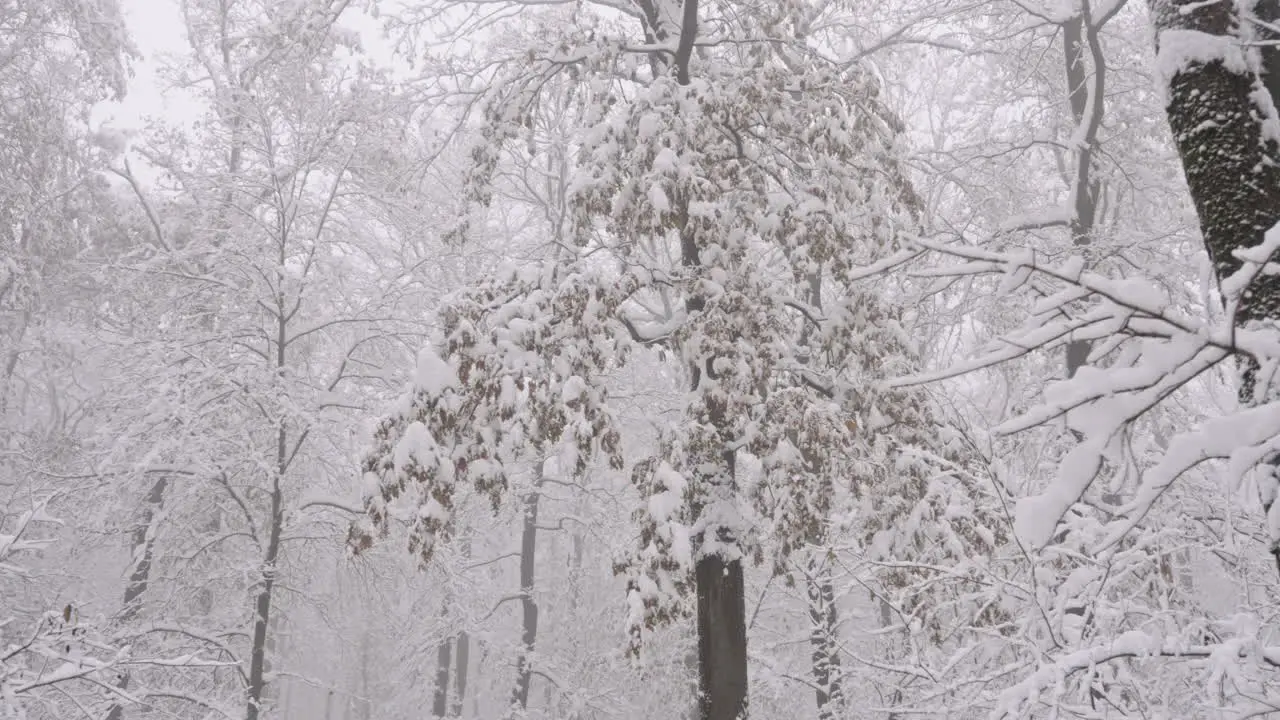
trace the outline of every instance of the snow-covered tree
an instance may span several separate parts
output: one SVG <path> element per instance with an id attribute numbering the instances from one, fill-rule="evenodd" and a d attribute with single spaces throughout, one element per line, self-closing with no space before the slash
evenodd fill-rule
<path id="1" fill-rule="evenodd" d="M 864 0 L 502 0 L 127 0 L 125 21 L 174 21 L 164 57 L 144 57 L 131 79 L 120 13 L 113 2 L 0 2 L 0 286 L 0 716 L 97 718 L 560 719 L 799 717 L 1235 717 L 1272 711 L 1277 653 L 1267 619 L 1277 591 L 1272 468 L 1277 432 L 1268 380 L 1276 357 L 1270 293 L 1278 2 Z M 94 104 L 130 85 L 157 83 L 169 110 L 134 132 L 97 128 Z"/>
<path id="2" fill-rule="evenodd" d="M 135 534 L 123 634 L 142 645 L 215 648 L 229 669 L 197 677 L 152 673 L 143 683 L 162 689 L 150 712 L 172 712 L 185 701 L 254 719 L 273 712 L 290 669 L 282 613 L 321 596 L 283 595 L 282 588 L 301 588 L 310 566 L 297 557 L 340 552 L 333 522 L 356 509 L 334 479 L 346 476 L 357 413 L 385 389 L 384 359 L 399 363 L 421 335 L 422 281 L 407 270 L 422 260 L 408 233 L 427 216 L 397 201 L 396 191 L 414 180 L 416 159 L 402 149 L 413 133 L 410 112 L 388 78 L 363 57 L 357 36 L 344 25 L 348 3 L 216 3 L 193 0 L 182 5 L 190 54 L 169 68 L 176 87 L 206 111 L 194 127 L 157 127 L 134 147 L 158 179 L 146 185 L 123 162 L 116 168 L 146 221 L 147 243 L 111 268 L 122 292 L 114 309 L 121 321 L 102 335 L 129 360 L 117 394 L 119 432 L 103 470 L 138 482 L 127 491 L 145 510 L 147 530 Z M 141 592 L 156 596 L 135 610 Z"/>
<path id="3" fill-rule="evenodd" d="M 417 380 L 401 405 L 381 424 L 376 448 L 366 462 L 370 520 L 385 531 L 403 498 L 411 548 L 427 556 L 448 526 L 459 482 L 499 502 L 515 462 L 550 454 L 549 438 L 581 473 L 594 454 L 618 464 L 616 427 L 608 411 L 605 377 L 641 345 L 665 348 L 690 388 L 681 417 L 632 471 L 640 497 L 641 546 L 618 569 L 629 576 L 633 650 L 645 631 L 688 610 L 685 592 L 696 592 L 703 718 L 735 718 L 746 711 L 747 667 L 744 561 L 768 561 L 772 572 L 786 572 L 793 553 L 827 539 L 830 526 L 858 507 L 865 538 L 885 557 L 903 557 L 940 543 L 952 554 L 990 553 L 999 543 L 993 492 L 978 477 L 954 472 L 926 394 L 884 389 L 882 380 L 915 367 L 913 346 L 895 311 L 858 272 L 861 265 L 905 260 L 900 234 L 912 232 L 911 191 L 895 159 L 893 120 L 879 102 L 874 76 L 860 65 L 823 60 L 820 42 L 796 41 L 822 9 L 801 4 L 737 14 L 737 5 L 684 3 L 684 7 L 640 6 L 647 45 L 634 49 L 594 14 L 579 15 L 550 52 L 534 47 L 497 70 L 470 188 L 480 206 L 492 203 L 503 141 L 525 137 L 545 86 L 567 76 L 579 83 L 585 106 L 569 200 L 576 250 L 465 292 L 441 310 L 442 337 L 420 357 Z M 695 55 L 700 25 L 717 28 L 736 43 Z M 365 546 L 373 533 L 357 526 L 352 541 Z M 462 232 L 477 232 L 470 216 Z"/>
<path id="4" fill-rule="evenodd" d="M 1096 227 L 1089 246 L 1074 243 L 1076 254 L 1045 245 L 1041 228 L 1076 229 L 1084 219 L 1080 197 L 1088 185 L 1069 181 L 1064 212 L 1032 212 L 1009 224 L 1018 233 L 1031 232 L 1036 242 L 1009 235 L 1010 226 L 963 236 L 943 231 L 919 244 L 959 264 L 939 273 L 953 281 L 996 271 L 1005 290 L 1036 300 L 1027 312 L 992 324 L 993 342 L 951 372 L 998 366 L 1023 357 L 1038 363 L 1046 352 L 1088 348 L 1062 380 L 1030 386 L 996 430 L 1002 433 L 1059 435 L 1047 483 L 1024 484 L 1014 514 L 1019 546 L 1027 551 L 1030 607 L 1040 609 L 1039 638 L 1021 651 L 1019 681 L 992 699 L 999 716 L 1032 716 L 1043 711 L 1086 713 L 1104 705 L 1142 713 L 1168 712 L 1169 707 L 1234 707 L 1247 713 L 1262 707 L 1255 698 L 1267 693 L 1269 675 L 1238 663 L 1240 646 L 1266 646 L 1249 617 L 1253 601 L 1240 595 L 1206 604 L 1212 582 L 1237 574 L 1256 578 L 1248 562 L 1212 555 L 1226 542 L 1254 547 L 1253 529 L 1225 530 L 1216 518 L 1239 517 L 1238 494 L 1245 471 L 1267 456 L 1267 421 L 1248 420 L 1214 394 L 1223 388 L 1223 369 L 1233 355 L 1266 366 L 1267 352 L 1250 346 L 1251 339 L 1231 327 L 1242 316 L 1231 308 L 1265 259 L 1262 254 L 1240 256 L 1237 275 L 1218 273 L 1227 314 L 1209 289 L 1215 271 L 1204 273 L 1196 293 L 1196 270 L 1176 256 L 1192 247 L 1175 244 L 1191 235 L 1177 225 L 1183 209 L 1158 204 L 1161 191 L 1144 188 L 1115 208 L 1122 211 Z M 1234 62 L 1238 58 L 1253 71 L 1252 90 L 1236 93 L 1266 110 L 1255 52 L 1223 39 L 1235 21 L 1222 21 L 1218 39 L 1183 25 L 1233 14 L 1226 3 L 1164 11 L 1155 7 L 1161 40 L 1157 68 L 1212 258 L 1221 257 L 1210 237 L 1222 237 L 1226 214 L 1237 220 L 1243 211 L 1220 198 L 1254 186 L 1239 169 L 1266 167 L 1190 137 L 1199 132 L 1218 132 L 1217 120 L 1193 126 L 1185 113 L 1202 111 L 1247 126 L 1268 114 L 1205 101 L 1203 88 L 1194 90 L 1183 75 L 1206 68 L 1249 74 Z M 1132 180 L 1167 157 L 1168 145 L 1135 155 L 1124 141 L 1111 145 L 1107 139 L 1144 126 L 1133 108 L 1156 104 L 1147 93 L 1129 95 L 1127 105 L 1108 93 L 1117 74 L 1124 83 L 1133 40 L 1148 19 L 1122 11 L 1122 3 L 1084 3 L 1037 16 L 1036 23 L 1078 23 L 1093 59 L 1085 64 L 1090 81 L 1084 107 L 1098 111 L 1103 105 L 1120 123 L 1077 121 L 1067 150 L 1075 154 L 1076 168 L 1090 171 L 1112 187 L 1142 186 Z M 1078 164 L 1091 127 L 1100 150 L 1088 169 Z M 1169 223 L 1172 233 L 1144 241 L 1149 226 Z M 1232 136 L 1238 146 L 1265 153 L 1265 146 Z M 1258 422 L 1249 436 L 1224 427 L 1241 428 L 1240 423 Z"/>

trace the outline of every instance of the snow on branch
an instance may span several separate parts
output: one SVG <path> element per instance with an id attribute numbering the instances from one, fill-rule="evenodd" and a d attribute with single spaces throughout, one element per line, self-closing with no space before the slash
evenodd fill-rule
<path id="1" fill-rule="evenodd" d="M 1165 29 L 1158 34 L 1156 66 L 1160 86 L 1167 87 L 1171 79 L 1196 64 L 1203 65 L 1220 61 L 1232 72 L 1244 74 L 1250 70 L 1243 47 L 1237 38 L 1229 35 L 1217 35 L 1190 29 Z"/>
<path id="2" fill-rule="evenodd" d="M 1252 659 L 1271 668 L 1280 669 L 1280 647 L 1261 646 L 1254 640 L 1247 638 L 1233 638 L 1215 645 L 1194 645 L 1162 639 L 1137 630 L 1124 633 L 1105 644 L 1068 653 L 1047 664 L 1003 692 L 996 710 L 991 717 L 997 719 L 1023 717 L 1026 708 L 1061 688 L 1062 681 L 1068 676 L 1083 672 L 1092 672 L 1100 665 L 1124 659 L 1162 658 L 1207 661 L 1214 673 L 1218 674 L 1222 672 L 1217 666 L 1245 659 Z"/>
<path id="3" fill-rule="evenodd" d="M 95 708 L 101 717 L 111 705 L 124 701 L 131 704 L 142 704 L 143 693 L 125 691 L 119 684 L 119 677 L 131 668 L 146 666 L 157 667 L 214 669 L 239 667 L 238 662 L 204 659 L 197 651 L 178 655 L 134 656 L 131 644 L 103 635 L 103 619 L 86 620 L 80 617 L 76 609 L 68 604 L 62 611 L 49 611 L 39 618 L 23 641 L 0 649 L 0 715 L 22 717 L 27 707 L 58 708 L 62 702 L 70 702 L 77 709 Z"/>
<path id="4" fill-rule="evenodd" d="M 385 535 L 394 516 L 408 523 L 410 550 L 429 562 L 437 539 L 450 534 L 456 492 L 468 486 L 489 499 L 495 509 L 504 501 L 512 464 L 556 449 L 567 472 L 581 476 L 593 458 L 601 458 L 617 469 L 622 465 L 620 438 L 604 386 L 596 378 L 620 364 L 632 342 L 618 318 L 618 308 L 638 281 L 629 275 L 616 282 L 601 282 L 574 264 L 555 262 L 507 271 L 492 280 L 448 298 L 440 313 L 444 334 L 438 343 L 421 351 L 414 379 L 409 391 L 377 427 L 374 447 L 365 460 L 365 514 L 352 525 L 350 543 L 356 551 L 369 547 L 375 531 Z"/>
<path id="5" fill-rule="evenodd" d="M 1228 312 L 1200 318 L 1178 310 L 1155 283 L 1140 277 L 1116 280 L 1085 270 L 1079 259 L 1051 264 L 1029 251 L 998 252 L 922 238 L 916 242 L 931 252 L 960 261 L 960 265 L 932 269 L 930 275 L 999 274 L 1005 292 L 1023 292 L 1049 284 L 1055 289 L 1042 295 L 1023 324 L 993 339 L 984 351 L 947 369 L 893 380 L 895 386 L 905 386 L 959 375 L 1061 347 L 1075 340 L 1095 340 L 1090 365 L 1072 377 L 1049 386 L 1034 406 L 994 428 L 997 433 L 1010 434 L 1062 420 L 1081 440 L 1061 459 L 1055 480 L 1040 495 L 1024 498 L 1017 504 L 1015 526 L 1018 536 L 1033 548 L 1047 544 L 1061 521 L 1106 469 L 1125 431 L 1180 390 L 1233 358 L 1244 358 L 1267 370 L 1280 363 L 1280 335 L 1273 327 L 1237 327 L 1230 312 L 1244 288 L 1267 269 L 1267 260 L 1280 244 L 1280 231 L 1272 230 L 1260 246 L 1236 253 L 1243 266 L 1221 284 Z M 1144 470 L 1134 496 L 1119 509 L 1102 549 L 1111 546 L 1140 523 L 1163 492 L 1188 471 L 1209 460 L 1228 460 L 1235 483 L 1250 469 L 1280 448 L 1280 415 L 1274 402 L 1205 423 L 1179 436 L 1162 459 Z"/>
<path id="6" fill-rule="evenodd" d="M 0 532 L 0 572 L 5 572 L 17 575 L 25 575 L 25 570 L 20 566 L 13 564 L 12 560 L 20 553 L 37 551 L 47 547 L 53 540 L 32 537 L 36 524 L 41 523 L 62 525 L 62 521 L 48 514 L 47 509 L 49 504 L 56 496 L 56 494 L 34 502 L 31 508 L 19 514 L 15 523 L 8 533 Z M 0 525 L 0 531 L 5 529 Z"/>

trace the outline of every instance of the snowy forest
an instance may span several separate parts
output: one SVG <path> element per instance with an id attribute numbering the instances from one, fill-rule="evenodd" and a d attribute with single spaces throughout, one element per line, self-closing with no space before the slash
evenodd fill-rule
<path id="1" fill-rule="evenodd" d="M 0 0 L 0 720 L 931 720 L 1280 718 L 1280 198 L 1280 0 Z"/>

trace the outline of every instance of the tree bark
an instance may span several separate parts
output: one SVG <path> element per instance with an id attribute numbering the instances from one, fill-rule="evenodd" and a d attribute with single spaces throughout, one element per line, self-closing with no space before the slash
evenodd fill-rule
<path id="1" fill-rule="evenodd" d="M 707 555 L 697 561 L 695 571 L 697 590 L 701 706 L 703 720 L 738 720 L 747 716 L 747 685 L 745 595 L 742 561 L 737 559 L 726 562 L 720 555 Z"/>
<path id="2" fill-rule="evenodd" d="M 437 650 L 437 667 L 433 697 L 433 703 L 432 718 L 443 718 L 447 716 L 448 708 L 450 673 L 452 661 L 452 641 L 451 637 L 445 637 L 439 642 Z"/>
<path id="3" fill-rule="evenodd" d="M 704 554 L 695 561 L 695 576 L 699 649 L 699 688 L 702 720 L 744 720 L 747 716 L 747 651 L 744 574 L 741 558 L 727 559 L 718 554 Z M 684 0 L 680 35 L 674 58 L 678 84 L 688 86 L 691 81 L 690 63 L 698 29 L 698 0 Z M 681 216 L 681 260 L 686 268 L 695 269 L 701 266 L 700 241 L 695 230 L 689 226 L 687 200 L 683 200 Z M 721 456 L 721 466 L 702 479 L 706 486 L 727 485 L 729 494 L 735 491 L 735 452 L 727 449 Z M 703 375 L 711 377 L 714 357 L 693 361 L 690 369 L 692 390 L 699 392 Z M 726 428 L 730 421 L 721 408 L 710 408 L 710 422 L 717 429 Z M 686 309 L 691 315 L 705 310 L 706 298 L 694 295 L 686 300 Z M 736 545 L 737 538 L 722 536 L 718 542 L 731 547 Z"/>
<path id="4" fill-rule="evenodd" d="M 437 666 L 433 696 L 432 718 L 444 718 L 448 716 L 450 705 L 449 701 L 450 677 L 453 661 L 453 647 L 454 637 L 446 634 L 440 641 L 437 647 Z M 443 627 L 447 627 L 449 620 L 449 611 L 451 603 L 451 593 L 446 590 L 440 613 L 440 619 Z"/>
<path id="5" fill-rule="evenodd" d="M 1167 114 L 1199 219 L 1206 249 L 1219 282 L 1243 267 L 1233 251 L 1257 246 L 1280 217 L 1280 152 L 1274 139 L 1263 135 L 1263 119 L 1274 116 L 1273 110 L 1259 106 L 1251 94 L 1263 82 L 1250 70 L 1215 58 L 1209 62 L 1189 61 L 1170 78 Z M 1234 3 L 1181 0 L 1152 0 L 1152 11 L 1157 31 L 1157 50 L 1165 31 L 1193 31 L 1221 39 L 1222 44 L 1237 48 L 1241 38 L 1240 18 Z M 1234 319 L 1238 326 L 1254 321 L 1280 318 L 1280 276 L 1260 275 L 1241 296 Z M 1257 400 L 1256 367 L 1246 367 L 1240 390 L 1241 400 L 1247 404 Z"/>
<path id="6" fill-rule="evenodd" d="M 468 677 L 470 644 L 468 632 L 464 629 L 459 631 L 456 637 L 454 680 L 455 686 L 447 716 L 453 718 L 460 718 L 463 714 L 463 706 L 466 696 L 467 681 Z M 469 536 L 464 544 L 462 554 L 464 558 L 471 558 L 471 541 Z"/>
<path id="7" fill-rule="evenodd" d="M 747 655 L 745 593 L 742 561 L 736 558 L 727 560 L 719 555 L 704 555 L 695 560 L 694 575 L 697 599 L 698 665 L 698 707 L 701 720 L 741 720 L 747 718 Z M 658 0 L 637 0 L 644 19 L 645 38 L 650 42 L 668 39 L 672 34 L 666 28 L 678 22 L 678 43 L 669 65 L 661 54 L 652 54 L 651 61 L 655 77 L 674 69 L 677 83 L 684 88 L 691 84 L 691 62 L 698 32 L 698 0 L 685 0 L 681 3 Z M 682 266 L 695 274 L 701 268 L 700 239 L 688 222 L 688 198 L 676 197 Z M 709 487 L 724 486 L 731 492 L 736 481 L 734 451 L 726 451 L 721 456 L 721 465 L 701 480 Z M 714 357 L 691 360 L 689 367 L 691 391 L 700 391 L 704 370 L 710 375 Z M 685 309 L 691 316 L 706 309 L 706 298 L 693 294 L 685 300 Z M 712 411 L 710 421 L 716 428 L 725 428 L 729 420 L 722 412 Z M 724 536 L 718 541 L 732 547 L 738 539 Z"/>
<path id="8" fill-rule="evenodd" d="M 1234 252 L 1258 246 L 1280 218 L 1280 146 L 1264 129 L 1264 122 L 1277 122 L 1273 90 L 1280 85 L 1280 77 L 1273 70 L 1278 62 L 1274 47 L 1261 54 L 1265 78 L 1241 58 L 1224 59 L 1226 55 L 1244 54 L 1244 36 L 1238 3 L 1185 0 L 1150 0 L 1159 56 L 1162 42 L 1189 42 L 1169 32 L 1196 33 L 1196 47 L 1218 47 L 1225 56 L 1183 62 L 1169 79 L 1167 114 L 1201 226 L 1203 240 L 1219 284 L 1244 266 Z M 1280 276 L 1259 273 L 1238 299 L 1233 320 L 1236 327 L 1280 319 Z M 1257 358 L 1242 357 L 1239 398 L 1246 407 L 1274 398 L 1268 378 L 1260 378 Z M 1275 501 L 1280 491 L 1275 456 L 1269 460 L 1268 473 L 1259 483 L 1262 504 L 1271 526 L 1276 526 L 1271 513 L 1280 513 Z M 1254 8 L 1263 18 L 1279 14 L 1277 3 L 1265 0 Z M 1273 535 L 1271 551 L 1280 570 L 1280 546 Z"/>
<path id="9" fill-rule="evenodd" d="M 538 609 L 533 596 L 535 573 L 538 509 L 540 497 L 540 489 L 544 471 L 544 463 L 540 461 L 537 465 L 535 487 L 525 496 L 521 546 L 520 587 L 522 607 L 522 634 L 520 651 L 517 660 L 516 682 L 512 693 L 511 706 L 522 710 L 527 709 L 532 676 L 532 659 L 537 633 Z"/>
<path id="10" fill-rule="evenodd" d="M 1078 15 L 1064 23 L 1064 54 L 1069 106 L 1077 128 L 1084 128 L 1083 141 L 1077 152 L 1075 174 L 1072 180 L 1074 188 L 1074 206 L 1069 226 L 1072 244 L 1087 255 L 1096 221 L 1097 201 L 1101 187 L 1099 181 L 1092 173 L 1093 158 L 1096 148 L 1096 133 L 1103 114 L 1105 81 L 1105 63 L 1095 62 L 1092 90 L 1089 83 L 1084 56 L 1087 46 L 1098 57 L 1097 37 L 1095 31 L 1087 30 L 1084 15 Z M 1087 361 L 1093 343 L 1086 340 L 1071 340 L 1066 347 L 1066 377 L 1071 378 Z M 1089 102 L 1090 94 L 1094 95 L 1091 114 Z"/>
<path id="11" fill-rule="evenodd" d="M 695 561 L 695 576 L 699 657 L 699 683 L 701 720 L 745 720 L 747 716 L 747 649 L 744 572 L 741 558 L 725 559 L 721 554 L 703 554 Z M 732 449 L 721 454 L 722 472 L 703 478 L 702 482 L 709 488 L 727 484 L 729 493 L 736 492 L 735 454 Z M 738 540 L 722 528 L 717 530 L 719 545 L 735 547 Z M 709 418 L 714 426 L 723 428 L 728 421 L 723 412 L 713 408 Z M 704 372 L 695 364 L 693 368 L 693 387 L 697 389 Z M 706 359 L 705 375 L 710 376 L 714 357 Z M 691 298 L 689 305 L 702 305 L 704 298 Z"/>
<path id="12" fill-rule="evenodd" d="M 818 716 L 819 720 L 834 720 L 839 716 L 844 703 L 841 679 L 837 629 L 838 619 L 833 582 L 828 569 L 815 558 L 810 558 L 807 591 L 811 627 L 812 663 Z"/>
<path id="13" fill-rule="evenodd" d="M 470 647 L 468 634 L 465 630 L 459 632 L 456 642 L 455 665 L 455 688 L 448 714 L 452 718 L 460 718 L 463 714 L 463 705 L 465 700 L 469 665 L 469 653 Z"/>
<path id="14" fill-rule="evenodd" d="M 1276 100 L 1280 97 L 1280 47 L 1275 44 L 1280 38 L 1280 0 L 1257 0 L 1253 10 L 1255 18 L 1260 21 L 1255 29 L 1257 38 L 1265 43 L 1259 49 L 1262 62 L 1263 75 L 1261 79 L 1274 105 L 1280 107 Z"/>
<path id="15" fill-rule="evenodd" d="M 806 580 L 810 631 L 812 672 L 814 677 L 816 707 L 819 720 L 833 720 L 839 716 L 843 703 L 838 646 L 838 617 L 835 601 L 834 585 L 827 564 L 817 550 L 809 558 Z M 821 272 L 813 272 L 807 278 L 806 301 L 820 312 L 823 307 L 823 277 Z M 801 335 L 801 344 L 808 347 L 812 341 L 812 328 L 807 325 Z M 805 450 L 805 463 L 815 463 L 811 451 Z M 816 538 L 822 545 L 827 543 L 826 531 L 822 530 L 820 538 Z"/>
<path id="16" fill-rule="evenodd" d="M 267 683 L 267 644 L 274 585 L 277 576 L 283 521 L 283 481 L 289 465 L 288 430 L 285 420 L 281 419 L 278 424 L 276 455 L 270 495 L 270 509 L 267 544 L 264 553 L 261 572 L 261 584 L 256 600 L 249 675 L 246 720 L 258 720 Z M 281 372 L 286 367 L 287 323 L 283 293 L 277 295 L 276 369 Z"/>
<path id="17" fill-rule="evenodd" d="M 258 720 L 267 683 L 266 676 L 267 665 L 266 650 L 274 586 L 278 570 L 279 551 L 283 519 L 283 476 L 287 459 L 286 449 L 287 433 L 282 424 L 278 432 L 277 467 L 273 481 L 270 500 L 271 508 L 268 540 L 263 559 L 261 573 L 261 585 L 255 601 L 255 613 L 253 629 L 246 715 L 246 720 Z"/>
<path id="18" fill-rule="evenodd" d="M 140 609 L 142 598 L 148 587 L 152 565 L 154 540 L 153 525 L 162 504 L 168 481 L 168 477 L 162 477 L 155 482 L 145 498 L 141 516 L 132 531 L 131 540 L 133 564 L 128 583 L 125 590 L 123 604 L 119 617 L 120 623 L 127 623 L 135 618 Z M 124 706 L 117 703 L 112 705 L 105 720 L 123 720 Z M 127 671 L 122 673 L 117 686 L 121 691 L 127 691 L 130 681 L 130 675 Z"/>
<path id="19" fill-rule="evenodd" d="M 738 558 L 726 559 L 718 554 L 702 554 L 695 562 L 695 582 L 697 598 L 697 621 L 699 645 L 699 680 L 701 720 L 744 720 L 747 716 L 747 655 L 745 593 L 742 560 Z M 699 480 L 707 489 L 722 488 L 721 494 L 734 495 L 736 491 L 735 451 L 727 450 L 721 453 L 720 466 Z M 700 265 L 696 234 L 685 221 L 682 231 L 682 261 L 688 268 Z M 691 388 L 696 392 L 700 389 L 702 378 L 711 376 L 715 357 L 706 357 L 701 364 L 696 360 L 690 365 Z M 727 427 L 730 422 L 722 407 L 711 406 L 708 413 L 711 424 L 718 429 Z M 706 298 L 694 295 L 686 301 L 686 308 L 691 314 L 705 310 Z M 720 527 L 718 541 L 721 546 L 736 547 L 737 540 Z M 681 214 L 687 218 L 687 207 Z"/>

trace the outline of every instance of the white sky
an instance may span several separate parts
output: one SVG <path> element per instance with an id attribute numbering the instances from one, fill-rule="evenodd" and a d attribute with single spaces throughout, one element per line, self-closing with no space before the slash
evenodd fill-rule
<path id="1" fill-rule="evenodd" d="M 171 124 L 184 124 L 199 118 L 200 108 L 189 95 L 171 90 L 161 92 L 155 70 L 157 60 L 167 55 L 183 55 L 188 50 L 179 0 L 119 0 L 130 35 L 141 56 L 132 63 L 133 75 L 127 96 L 122 103 L 104 102 L 94 109 L 92 125 L 128 131 L 141 129 L 147 117 L 161 117 Z M 386 42 L 382 39 L 378 21 L 362 13 L 350 10 L 344 14 L 341 24 L 358 31 L 367 54 L 381 62 L 391 62 L 391 54 Z"/>
<path id="2" fill-rule="evenodd" d="M 145 116 L 163 115 L 169 117 L 182 114 L 183 108 L 192 113 L 190 102 L 176 97 L 166 99 L 158 87 L 155 72 L 155 60 L 158 55 L 166 53 L 181 53 L 186 46 L 182 17 L 177 0 L 120 0 L 127 26 L 133 41 L 142 56 L 131 64 L 134 74 L 125 100 L 121 103 L 103 103 L 95 109 L 94 120 L 119 129 L 139 129 Z"/>

